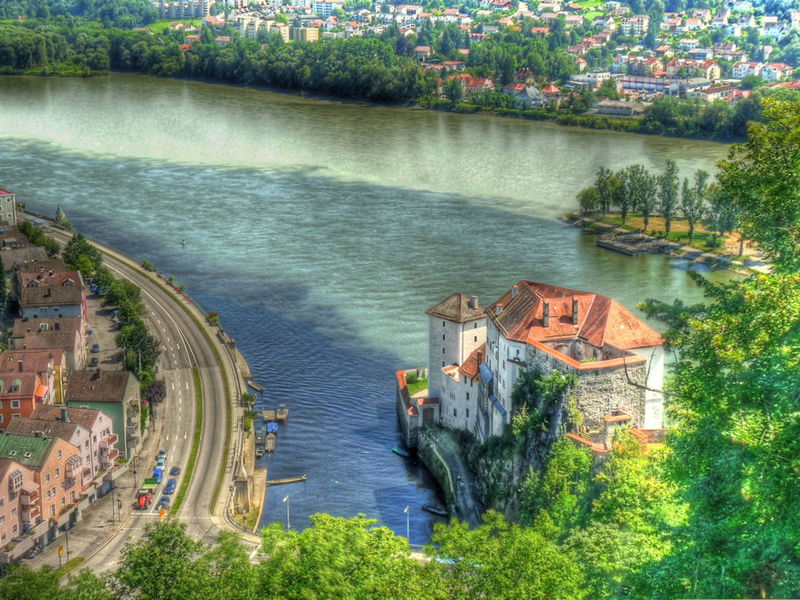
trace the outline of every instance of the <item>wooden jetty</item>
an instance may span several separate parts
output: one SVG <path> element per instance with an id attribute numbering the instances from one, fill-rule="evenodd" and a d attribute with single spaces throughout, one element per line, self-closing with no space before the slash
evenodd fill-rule
<path id="1" fill-rule="evenodd" d="M 277 410 L 275 420 L 279 422 L 284 422 L 288 420 L 289 410 L 285 404 L 281 404 Z"/>
<path id="2" fill-rule="evenodd" d="M 307 477 L 304 473 L 303 475 L 294 477 L 283 478 L 274 480 L 269 480 L 266 482 L 268 486 L 271 486 L 289 484 L 299 482 L 303 482 L 307 480 Z"/>
<path id="3" fill-rule="evenodd" d="M 276 435 L 273 433 L 268 433 L 266 437 L 265 444 L 265 448 L 266 452 L 273 452 L 275 448 L 276 442 Z"/>
<path id="4" fill-rule="evenodd" d="M 272 409 L 268 409 L 270 410 L 266 410 L 262 411 L 262 417 L 265 422 L 272 422 L 276 421 L 276 410 Z"/>
<path id="5" fill-rule="evenodd" d="M 639 249 L 634 246 L 630 245 L 614 240 L 607 238 L 599 238 L 596 242 L 597 246 L 631 256 L 638 256 L 640 253 Z"/>

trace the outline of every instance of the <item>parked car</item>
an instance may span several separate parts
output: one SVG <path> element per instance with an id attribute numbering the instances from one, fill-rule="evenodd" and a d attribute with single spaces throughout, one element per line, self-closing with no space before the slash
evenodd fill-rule
<path id="1" fill-rule="evenodd" d="M 96 357 L 92 357 L 89 364 L 90 367 L 97 367 L 98 365 L 98 358 Z"/>
<path id="2" fill-rule="evenodd" d="M 170 498 L 167 496 L 162 496 L 157 506 L 158 509 L 169 509 L 170 505 Z"/>
<path id="3" fill-rule="evenodd" d="M 175 478 L 170 478 L 168 481 L 164 490 L 164 494 L 172 494 L 174 493 L 176 488 L 177 482 Z"/>
<path id="4" fill-rule="evenodd" d="M 174 477 L 179 476 L 181 471 L 180 467 L 176 466 L 173 466 L 170 471 L 170 476 Z"/>
<path id="5" fill-rule="evenodd" d="M 157 458 L 156 467 L 164 469 L 166 466 L 166 458 L 161 456 Z"/>
<path id="6" fill-rule="evenodd" d="M 96 343 L 92 345 L 91 350 L 92 353 L 99 353 L 100 349 L 100 348 L 99 344 Z"/>
<path id="7" fill-rule="evenodd" d="M 166 459 L 168 455 L 168 453 L 165 449 L 161 449 L 158 454 L 158 458 L 162 458 Z"/>

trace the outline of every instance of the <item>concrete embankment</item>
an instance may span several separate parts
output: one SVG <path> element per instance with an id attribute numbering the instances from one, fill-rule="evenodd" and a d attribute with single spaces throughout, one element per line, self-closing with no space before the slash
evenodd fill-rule
<path id="1" fill-rule="evenodd" d="M 458 442 L 454 437 L 452 433 L 442 429 L 425 428 L 420 431 L 417 448 L 418 454 L 426 466 L 434 475 L 440 484 L 444 492 L 448 510 L 451 516 L 458 518 L 476 527 L 480 522 L 480 508 L 473 495 L 473 477 L 464 460 Z"/>

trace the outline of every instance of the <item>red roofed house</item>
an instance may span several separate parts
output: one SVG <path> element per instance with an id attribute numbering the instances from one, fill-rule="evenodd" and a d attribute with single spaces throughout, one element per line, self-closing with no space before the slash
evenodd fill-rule
<path id="1" fill-rule="evenodd" d="M 47 387 L 35 372 L 20 372 L 16 371 L 0 371 L 0 432 L 5 429 L 14 417 L 27 418 L 31 415 L 36 407 L 44 403 L 48 396 Z"/>
<path id="2" fill-rule="evenodd" d="M 662 428 L 663 418 L 663 373 L 664 355 L 661 336 L 615 300 L 596 294 L 522 279 L 497 301 L 484 310 L 474 298 L 455 293 L 427 311 L 429 331 L 429 378 L 426 396 L 438 398 L 436 422 L 447 427 L 469 431 L 481 440 L 502 434 L 512 415 L 512 390 L 523 369 L 534 369 L 545 375 L 557 370 L 575 375 L 580 383 L 569 392 L 582 416 L 580 434 L 603 438 L 608 416 L 626 414 L 628 425 L 649 430 Z"/>
<path id="3" fill-rule="evenodd" d="M 481 78 L 471 77 L 463 81 L 466 94 L 479 93 L 490 91 L 495 88 L 493 81 L 489 78 Z"/>

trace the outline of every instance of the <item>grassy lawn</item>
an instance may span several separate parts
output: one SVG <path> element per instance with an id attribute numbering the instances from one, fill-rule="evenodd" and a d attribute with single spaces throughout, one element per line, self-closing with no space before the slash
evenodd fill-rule
<path id="1" fill-rule="evenodd" d="M 604 13 L 600 11 L 593 11 L 586 13 L 584 16 L 587 21 L 591 21 L 598 17 L 599 17 L 605 14 Z"/>
<path id="2" fill-rule="evenodd" d="M 202 28 L 202 19 L 185 20 L 167 19 L 161 19 L 145 27 L 155 33 L 160 34 L 169 29 L 169 24 L 178 22 L 193 25 L 198 28 Z"/>
<path id="3" fill-rule="evenodd" d="M 587 8 L 596 8 L 601 6 L 604 4 L 604 0 L 585 0 L 575 3 L 581 6 Z"/>
<path id="4" fill-rule="evenodd" d="M 416 382 L 407 385 L 408 391 L 411 396 L 425 389 L 427 389 L 428 385 L 428 379 L 421 379 Z"/>
<path id="5" fill-rule="evenodd" d="M 56 570 L 60 578 L 68 574 L 79 566 L 85 561 L 85 557 L 76 557 L 71 559 L 62 566 Z"/>
<path id="6" fill-rule="evenodd" d="M 694 237 L 690 247 L 706 252 L 714 252 L 725 255 L 739 256 L 739 235 L 734 233 L 724 237 L 721 245 L 713 246 L 714 235 L 698 222 L 695 226 Z M 629 231 L 639 231 L 643 229 L 644 223 L 641 215 L 634 213 L 629 213 L 624 226 L 622 220 L 618 214 L 610 214 L 603 218 L 598 215 L 594 215 L 599 222 L 616 226 Z M 685 218 L 679 217 L 672 220 L 669 240 L 681 244 L 689 244 L 688 235 L 689 226 Z M 651 216 L 649 220 L 647 234 L 659 237 L 665 237 L 664 230 L 664 218 Z M 745 255 L 754 255 L 753 247 L 745 243 L 744 250 Z"/>

